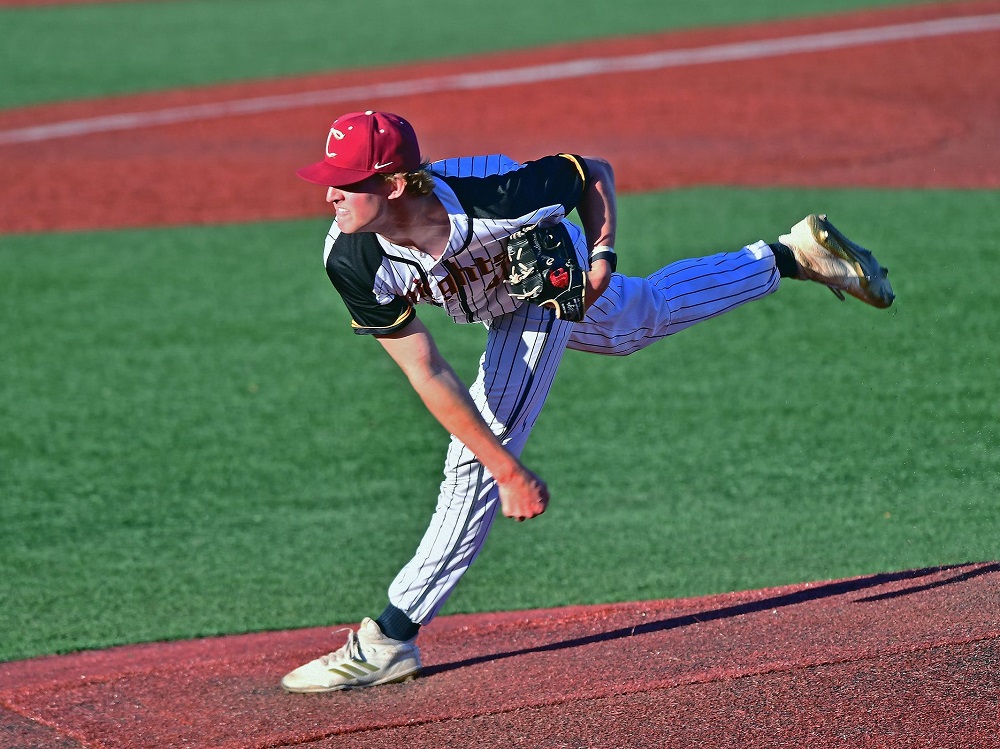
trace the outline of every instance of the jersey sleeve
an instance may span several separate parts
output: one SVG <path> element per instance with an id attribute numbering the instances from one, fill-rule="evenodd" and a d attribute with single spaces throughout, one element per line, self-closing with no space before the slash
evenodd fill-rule
<path id="1" fill-rule="evenodd" d="M 562 205 L 567 214 L 577 206 L 590 177 L 583 157 L 570 154 L 558 154 L 527 162 L 518 169 L 482 177 L 445 178 L 458 196 L 466 212 L 472 217 L 496 219 L 523 216 L 543 206 Z"/>
<path id="2" fill-rule="evenodd" d="M 350 235 L 342 234 L 337 237 L 326 259 L 326 268 L 328 276 L 343 300 L 352 319 L 352 328 L 357 335 L 384 335 L 400 330 L 416 318 L 413 306 L 402 296 L 393 296 L 386 302 L 381 302 L 375 293 L 376 277 L 382 261 L 382 249 L 374 234 L 363 233 Z"/>

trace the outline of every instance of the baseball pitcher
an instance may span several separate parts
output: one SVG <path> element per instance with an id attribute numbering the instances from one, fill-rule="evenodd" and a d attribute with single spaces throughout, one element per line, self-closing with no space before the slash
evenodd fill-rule
<path id="1" fill-rule="evenodd" d="M 326 272 L 350 313 L 355 334 L 374 336 L 402 370 L 430 412 L 451 435 L 437 506 L 417 550 L 388 587 L 388 605 L 375 620 L 366 618 L 341 647 L 288 673 L 281 682 L 288 692 L 323 692 L 413 679 L 420 670 L 417 632 L 436 615 L 481 549 L 498 510 L 518 522 L 543 514 L 550 500 L 546 483 L 519 458 L 550 390 L 565 350 L 625 356 L 690 326 L 773 293 L 783 278 L 815 281 L 880 309 L 891 306 L 894 296 L 885 270 L 870 252 L 849 240 L 822 215 L 808 216 L 771 244 L 759 240 L 738 250 L 672 263 L 643 279 L 616 273 L 616 201 L 613 169 L 605 159 L 562 153 L 519 164 L 500 154 L 424 163 L 414 130 L 401 116 L 370 110 L 338 116 L 326 134 L 324 159 L 298 170 L 299 177 L 324 187 L 335 217 L 324 250 Z M 489 332 L 474 385 L 466 389 L 415 312 L 420 303 L 441 307 L 458 323 L 482 323 Z M 581 219 L 579 228 L 565 219 L 574 208 Z"/>

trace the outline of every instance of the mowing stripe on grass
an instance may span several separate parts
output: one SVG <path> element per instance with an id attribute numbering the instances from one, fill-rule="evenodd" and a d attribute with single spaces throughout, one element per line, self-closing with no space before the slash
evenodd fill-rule
<path id="1" fill-rule="evenodd" d="M 755 59 L 949 35 L 1000 30 L 1000 13 L 929 21 L 716 45 L 635 55 L 584 58 L 543 65 L 395 81 L 290 94 L 250 98 L 149 111 L 80 119 L 0 131 L 0 144 L 22 143 L 216 118 L 285 110 L 372 98 L 492 88 L 601 75 Z"/>

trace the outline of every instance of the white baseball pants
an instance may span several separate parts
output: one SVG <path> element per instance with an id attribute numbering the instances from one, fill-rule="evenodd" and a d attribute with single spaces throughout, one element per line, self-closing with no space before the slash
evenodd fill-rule
<path id="1" fill-rule="evenodd" d="M 565 348 L 607 355 L 627 355 L 690 326 L 772 293 L 778 288 L 779 278 L 772 251 L 761 241 L 737 251 L 672 263 L 644 279 L 614 274 L 610 287 L 588 312 L 586 320 L 575 324 L 557 319 L 550 310 L 529 304 L 490 322 L 486 349 L 480 361 L 479 374 L 469 392 L 494 432 L 512 453 L 519 456 L 546 400 Z M 480 551 L 500 505 L 496 482 L 464 444 L 453 438 L 447 453 L 444 478 L 431 522 L 413 558 L 404 566 L 389 588 L 389 601 L 417 624 L 427 624 L 438 612 Z"/>

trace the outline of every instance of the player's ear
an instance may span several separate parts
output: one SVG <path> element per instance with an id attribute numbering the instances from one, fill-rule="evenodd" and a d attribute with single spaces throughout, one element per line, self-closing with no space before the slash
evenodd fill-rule
<path id="1" fill-rule="evenodd" d="M 390 191 L 387 197 L 390 199 L 394 199 L 399 197 L 405 193 L 407 185 L 407 182 L 404 174 L 394 174 L 389 183 L 390 187 Z"/>

